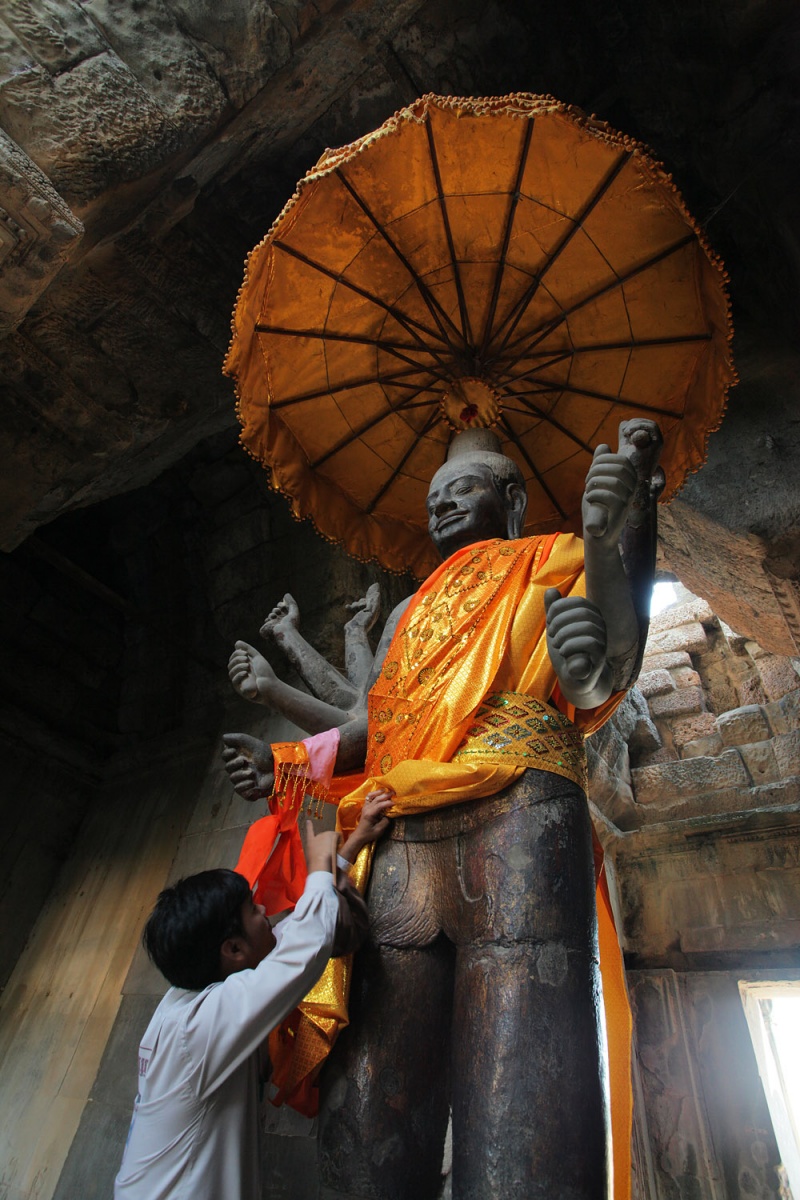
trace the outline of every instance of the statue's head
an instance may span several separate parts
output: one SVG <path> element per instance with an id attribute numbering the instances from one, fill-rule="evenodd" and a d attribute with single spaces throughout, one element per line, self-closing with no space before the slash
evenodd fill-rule
<path id="1" fill-rule="evenodd" d="M 443 558 L 468 545 L 491 538 L 513 538 L 521 536 L 528 499 L 520 470 L 512 460 L 500 452 L 499 438 L 489 430 L 470 430 L 456 435 L 449 449 L 447 461 L 436 473 L 430 485 L 427 503 L 430 535 Z"/>

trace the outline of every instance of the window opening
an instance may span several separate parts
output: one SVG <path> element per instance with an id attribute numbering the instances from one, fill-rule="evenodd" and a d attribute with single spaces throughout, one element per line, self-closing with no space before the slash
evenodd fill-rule
<path id="1" fill-rule="evenodd" d="M 800 1200 L 800 982 L 752 982 L 740 981 L 739 988 L 773 1125 L 777 1143 L 790 1188 L 785 1194 L 791 1199 Z"/>

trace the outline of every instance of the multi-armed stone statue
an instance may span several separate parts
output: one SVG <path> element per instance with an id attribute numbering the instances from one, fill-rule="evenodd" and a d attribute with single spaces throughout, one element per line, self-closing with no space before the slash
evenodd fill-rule
<path id="1" fill-rule="evenodd" d="M 302 641 L 291 596 L 274 610 L 262 631 L 276 638 L 315 694 L 302 693 L 282 682 L 253 648 L 238 642 L 229 670 L 242 696 L 272 706 L 311 734 L 339 727 L 338 769 L 363 766 L 374 784 L 394 789 L 398 815 L 376 853 L 369 889 L 371 939 L 356 961 L 350 1024 L 324 1073 L 320 1140 L 323 1177 L 330 1196 L 427 1200 L 437 1194 L 449 1107 L 453 1122 L 453 1193 L 457 1200 L 607 1200 L 609 1186 L 607 1097 L 600 1002 L 591 831 L 586 800 L 582 736 L 600 725 L 635 678 L 643 648 L 653 564 L 655 502 L 664 478 L 656 466 L 661 439 L 652 421 L 622 424 L 618 453 L 599 446 L 588 473 L 583 504 L 584 536 L 521 537 L 527 500 L 519 471 L 485 432 L 461 434 L 429 485 L 429 532 L 446 563 L 390 616 L 373 659 L 366 636 L 379 606 L 376 587 L 356 606 L 346 629 L 346 678 Z M 225 763 L 237 791 L 252 798 L 270 793 L 271 751 L 250 737 L 226 735 Z"/>

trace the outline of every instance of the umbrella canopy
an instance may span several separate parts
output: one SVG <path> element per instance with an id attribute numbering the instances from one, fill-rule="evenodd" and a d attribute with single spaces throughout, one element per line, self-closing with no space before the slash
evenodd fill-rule
<path id="1" fill-rule="evenodd" d="M 728 386 L 734 381 L 725 277 L 667 174 L 636 142 L 552 98 L 521 95 L 490 99 L 423 98 L 353 145 L 325 153 L 248 259 L 224 370 L 236 379 L 242 444 L 271 471 L 271 484 L 290 498 L 296 516 L 310 516 L 322 534 L 364 559 L 424 576 L 437 562 L 426 532 L 425 500 L 431 477 L 444 460 L 454 430 L 491 425 L 527 480 L 529 503 L 527 531 L 579 530 L 582 487 L 594 445 L 615 442 L 619 420 L 645 415 L 662 425 L 667 500 L 705 457 L 707 435 L 722 419 Z"/>

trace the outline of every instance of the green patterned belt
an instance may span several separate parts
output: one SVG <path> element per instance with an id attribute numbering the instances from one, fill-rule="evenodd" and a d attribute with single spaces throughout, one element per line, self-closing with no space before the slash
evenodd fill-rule
<path id="1" fill-rule="evenodd" d="M 453 757 L 453 761 L 496 763 L 537 768 L 570 779 L 586 792 L 587 786 L 587 768 L 582 736 L 570 720 L 561 713 L 531 696 L 512 692 L 499 692 L 488 695 L 479 707 L 465 736 Z"/>

